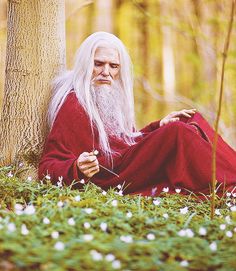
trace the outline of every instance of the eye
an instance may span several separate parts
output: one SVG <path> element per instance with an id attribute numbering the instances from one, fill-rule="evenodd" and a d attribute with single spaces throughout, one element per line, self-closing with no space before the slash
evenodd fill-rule
<path id="1" fill-rule="evenodd" d="M 98 61 L 95 61 L 94 64 L 96 67 L 102 66 L 103 63 Z"/>
<path id="2" fill-rule="evenodd" d="M 119 66 L 119 64 L 110 64 L 110 67 L 114 69 L 117 69 Z"/>

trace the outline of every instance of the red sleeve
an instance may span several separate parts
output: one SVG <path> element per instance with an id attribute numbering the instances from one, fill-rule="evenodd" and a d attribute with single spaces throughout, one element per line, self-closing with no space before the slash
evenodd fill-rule
<path id="1" fill-rule="evenodd" d="M 160 128 L 160 120 L 152 122 L 140 130 L 140 132 L 144 133 L 148 133 L 153 131 L 159 128 Z"/>
<path id="2" fill-rule="evenodd" d="M 50 175 L 52 182 L 55 183 L 58 181 L 58 177 L 63 176 L 63 182 L 69 185 L 74 180 L 81 179 L 85 177 L 77 168 L 76 163 L 77 158 L 82 152 L 86 151 L 90 152 L 94 149 L 94 145 L 90 123 L 87 115 L 82 107 L 79 103 L 75 94 L 76 93 L 70 93 L 59 111 L 55 121 L 46 141 L 40 163 L 39 164 L 39 178 L 43 178 L 46 174 Z"/>

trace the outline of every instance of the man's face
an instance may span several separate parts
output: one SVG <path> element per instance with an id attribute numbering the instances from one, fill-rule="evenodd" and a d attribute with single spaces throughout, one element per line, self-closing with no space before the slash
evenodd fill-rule
<path id="1" fill-rule="evenodd" d="M 120 66 L 119 57 L 118 51 L 114 48 L 108 46 L 110 45 L 105 45 L 98 47 L 95 52 L 94 61 L 94 65 L 92 79 L 95 86 L 107 85 L 111 85 L 112 81 L 118 79 L 119 77 Z"/>

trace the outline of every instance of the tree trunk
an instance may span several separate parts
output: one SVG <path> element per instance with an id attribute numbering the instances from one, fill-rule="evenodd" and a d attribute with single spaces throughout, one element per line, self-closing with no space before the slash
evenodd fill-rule
<path id="1" fill-rule="evenodd" d="M 7 48 L 5 89 L 0 127 L 0 135 L 1 165 L 12 164 L 21 161 L 37 164 L 38 159 L 44 142 L 45 134 L 47 129 L 46 114 L 50 97 L 50 82 L 57 72 L 65 67 L 65 35 L 64 0 L 9 0 L 7 31 Z"/>
<path id="2" fill-rule="evenodd" d="M 95 7 L 95 12 L 94 27 L 94 31 L 102 31 L 113 32 L 114 28 L 113 30 L 113 4 L 114 6 L 113 0 L 105 0 L 107 1 L 101 0 L 96 0 L 94 1 Z"/>

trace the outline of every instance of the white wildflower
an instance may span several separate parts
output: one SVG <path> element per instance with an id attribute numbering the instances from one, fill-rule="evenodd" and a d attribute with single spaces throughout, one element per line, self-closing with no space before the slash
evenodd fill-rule
<path id="1" fill-rule="evenodd" d="M 229 215 L 225 217 L 225 220 L 227 224 L 231 224 L 231 219 Z"/>
<path id="2" fill-rule="evenodd" d="M 134 215 L 130 212 L 131 211 L 127 212 L 126 217 L 129 218 L 130 218 Z"/>
<path id="3" fill-rule="evenodd" d="M 32 177 L 30 176 L 28 176 L 27 179 L 27 181 L 32 181 Z"/>
<path id="4" fill-rule="evenodd" d="M 63 207 L 64 203 L 61 201 L 60 200 L 57 204 L 57 205 L 59 208 Z"/>
<path id="5" fill-rule="evenodd" d="M 132 243 L 133 241 L 133 240 L 132 236 L 128 235 L 126 236 L 120 236 L 120 240 L 126 243 Z"/>
<path id="6" fill-rule="evenodd" d="M 20 168 L 24 166 L 25 165 L 21 162 L 20 161 L 19 166 Z"/>
<path id="7" fill-rule="evenodd" d="M 181 189 L 176 188 L 175 191 L 176 193 L 180 193 L 181 191 Z"/>
<path id="8" fill-rule="evenodd" d="M 183 229 L 179 231 L 178 234 L 178 235 L 182 237 L 186 236 L 186 231 Z"/>
<path id="9" fill-rule="evenodd" d="M 189 264 L 187 260 L 184 260 L 180 262 L 180 266 L 185 267 L 187 267 Z"/>
<path id="10" fill-rule="evenodd" d="M 209 246 L 210 250 L 215 251 L 217 250 L 217 246 L 216 242 L 212 242 Z"/>
<path id="11" fill-rule="evenodd" d="M 14 223 L 9 223 L 7 226 L 8 231 L 10 232 L 14 232 L 16 229 L 16 227 Z"/>
<path id="12" fill-rule="evenodd" d="M 63 181 L 63 177 L 62 176 L 58 177 L 58 179 L 57 185 L 60 189 L 63 185 L 62 182 Z"/>
<path id="13" fill-rule="evenodd" d="M 232 206 L 231 202 L 226 203 L 227 206 L 230 207 Z"/>
<path id="14" fill-rule="evenodd" d="M 69 221 L 67 221 L 70 226 L 74 226 L 76 224 L 74 218 L 72 217 L 67 220 Z"/>
<path id="15" fill-rule="evenodd" d="M 168 193 L 169 191 L 169 187 L 164 187 L 162 190 L 163 192 Z"/>
<path id="16" fill-rule="evenodd" d="M 157 187 L 153 187 L 155 188 L 152 188 L 151 194 L 152 194 L 153 197 L 155 195 L 157 191 Z"/>
<path id="17" fill-rule="evenodd" d="M 150 234 L 146 234 L 148 235 L 146 236 L 148 240 L 155 240 L 155 235 L 152 233 L 148 233 Z"/>
<path id="18" fill-rule="evenodd" d="M 186 229 L 185 232 L 186 230 L 186 236 L 190 238 L 192 238 L 194 236 L 194 232 L 190 229 Z"/>
<path id="19" fill-rule="evenodd" d="M 49 174 L 48 174 L 44 177 L 48 180 L 52 179 L 51 178 Z"/>
<path id="20" fill-rule="evenodd" d="M 101 261 L 103 258 L 102 254 L 98 252 L 95 250 L 91 250 L 90 252 L 90 256 L 91 255 L 93 260 L 96 261 Z"/>
<path id="21" fill-rule="evenodd" d="M 168 219 L 169 215 L 166 213 L 164 213 L 163 216 L 164 218 Z"/>
<path id="22" fill-rule="evenodd" d="M 94 150 L 93 153 L 96 157 L 99 153 L 99 151 L 98 150 Z"/>
<path id="23" fill-rule="evenodd" d="M 76 197 L 74 198 L 76 202 L 79 202 L 81 199 L 80 195 L 76 195 L 78 196 L 74 196 Z"/>
<path id="24" fill-rule="evenodd" d="M 46 217 L 43 218 L 43 223 L 47 225 L 50 224 L 50 220 Z"/>
<path id="25" fill-rule="evenodd" d="M 116 186 L 118 187 L 117 188 L 120 190 L 122 187 L 120 184 Z"/>
<path id="26" fill-rule="evenodd" d="M 94 235 L 88 234 L 84 234 L 83 236 L 83 240 L 87 242 L 88 242 L 92 241 L 94 237 L 92 236 Z"/>
<path id="27" fill-rule="evenodd" d="M 220 210 L 219 209 L 215 209 L 215 214 L 219 216 L 221 215 Z"/>
<path id="28" fill-rule="evenodd" d="M 56 243 L 54 246 L 55 249 L 59 251 L 60 251 L 64 250 L 65 246 L 63 242 L 59 241 L 57 242 Z"/>
<path id="29" fill-rule="evenodd" d="M 82 178 L 79 182 L 82 184 L 85 184 L 85 180 L 83 179 Z"/>
<path id="30" fill-rule="evenodd" d="M 226 236 L 230 238 L 234 236 L 233 235 L 232 231 L 227 231 L 226 234 Z"/>
<path id="31" fill-rule="evenodd" d="M 23 213 L 23 205 L 21 204 L 17 204 L 19 203 L 15 204 L 14 209 L 15 213 L 18 215 L 22 215 Z"/>
<path id="32" fill-rule="evenodd" d="M 155 200 L 153 200 L 153 204 L 157 206 L 161 203 L 161 201 L 157 199 Z"/>
<path id="33" fill-rule="evenodd" d="M 229 192 L 227 192 L 226 195 L 227 197 L 231 197 L 231 193 Z"/>
<path id="34" fill-rule="evenodd" d="M 118 201 L 117 200 L 113 200 L 111 203 L 111 204 L 113 207 L 117 207 L 118 203 Z"/>
<path id="35" fill-rule="evenodd" d="M 35 212 L 35 207 L 32 205 L 28 205 L 24 210 L 24 214 L 29 215 L 33 215 Z"/>
<path id="36" fill-rule="evenodd" d="M 109 262 L 111 262 L 115 260 L 115 256 L 112 254 L 108 254 L 105 256 L 105 260 Z"/>
<path id="37" fill-rule="evenodd" d="M 236 197 L 236 193 L 234 193 L 231 195 L 235 198 Z"/>
<path id="38" fill-rule="evenodd" d="M 121 189 L 118 193 L 119 196 L 123 196 L 123 191 Z"/>
<path id="39" fill-rule="evenodd" d="M 234 229 L 234 232 L 236 232 L 236 226 Z"/>
<path id="40" fill-rule="evenodd" d="M 93 211 L 93 209 L 91 208 L 85 208 L 84 210 L 87 214 L 91 214 Z"/>
<path id="41" fill-rule="evenodd" d="M 25 224 L 22 224 L 21 229 L 21 234 L 24 235 L 28 235 L 29 234 L 29 230 L 27 228 Z"/>
<path id="42" fill-rule="evenodd" d="M 59 236 L 59 232 L 58 231 L 54 231 L 51 233 L 51 237 L 54 239 L 57 239 Z"/>
<path id="43" fill-rule="evenodd" d="M 188 212 L 188 207 L 183 207 L 185 208 L 181 208 L 180 211 L 181 214 L 187 214 Z"/>
<path id="44" fill-rule="evenodd" d="M 224 224 L 222 224 L 218 227 L 220 227 L 220 230 L 225 230 L 226 229 L 226 225 Z"/>
<path id="45" fill-rule="evenodd" d="M 103 194 L 104 196 L 108 193 L 107 192 L 103 190 L 102 192 L 102 196 Z"/>
<path id="46" fill-rule="evenodd" d="M 107 223 L 103 222 L 100 224 L 100 227 L 102 231 L 106 231 L 108 226 L 107 227 Z"/>
<path id="47" fill-rule="evenodd" d="M 11 171 L 6 175 L 10 178 L 14 176 L 13 175 Z"/>
<path id="48" fill-rule="evenodd" d="M 84 224 L 83 224 L 85 229 L 89 229 L 91 226 L 89 222 L 84 222 Z"/>
<path id="49" fill-rule="evenodd" d="M 230 208 L 230 209 L 232 212 L 236 212 L 236 205 L 235 205 Z"/>
<path id="50" fill-rule="evenodd" d="M 200 227 L 199 230 L 199 235 L 204 236 L 208 233 L 207 232 L 206 228 L 202 227 Z"/>
<path id="51" fill-rule="evenodd" d="M 121 268 L 121 264 L 119 260 L 114 260 L 112 263 L 112 267 L 115 269 L 120 269 Z"/>

